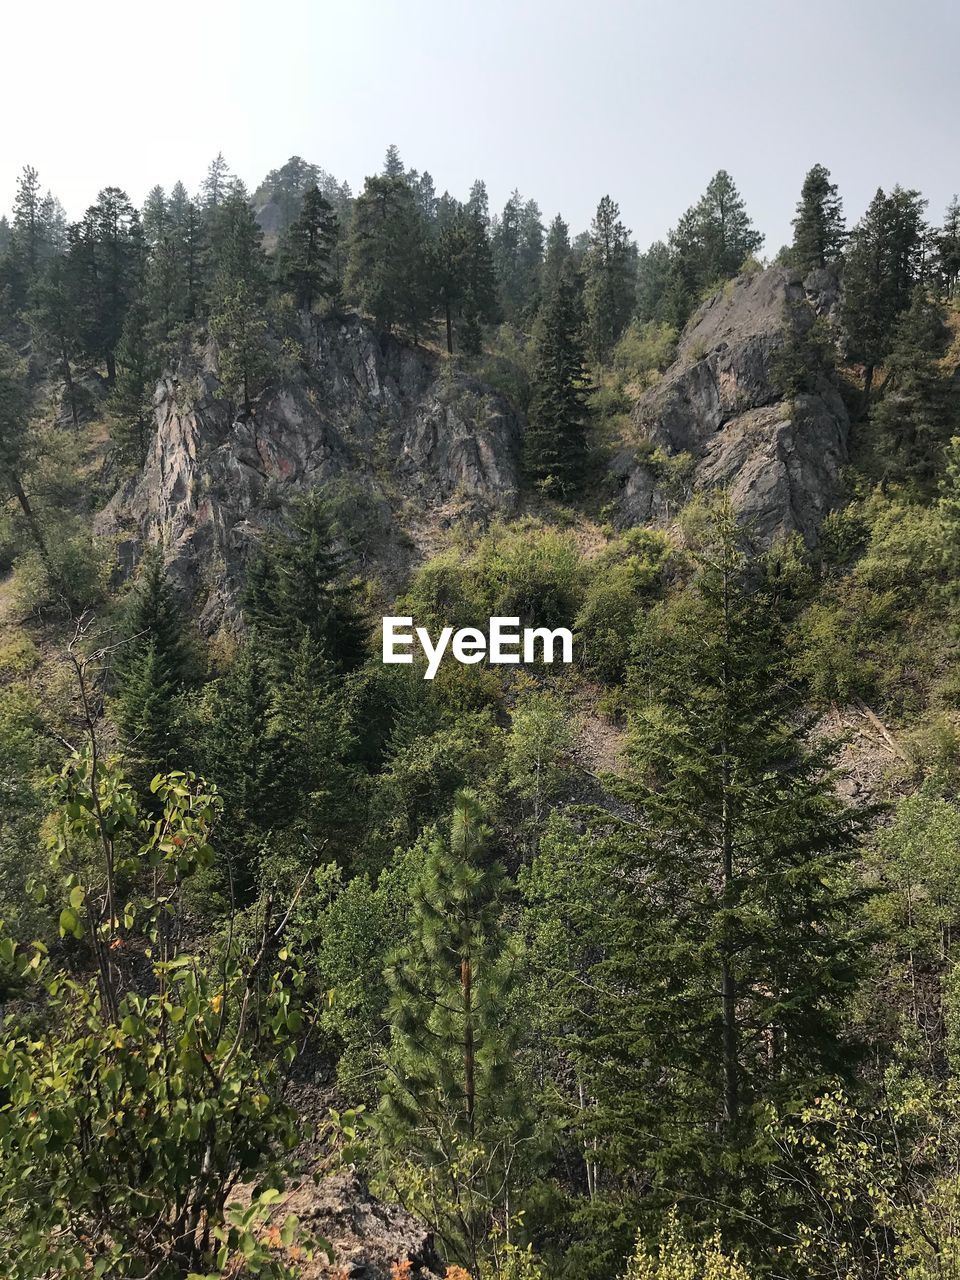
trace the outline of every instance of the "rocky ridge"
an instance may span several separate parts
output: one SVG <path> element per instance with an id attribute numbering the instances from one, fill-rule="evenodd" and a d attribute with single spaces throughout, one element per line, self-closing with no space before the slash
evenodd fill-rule
<path id="1" fill-rule="evenodd" d="M 826 377 L 820 373 L 806 392 L 786 398 L 777 371 L 777 358 L 790 336 L 803 336 L 818 316 L 834 320 L 838 294 L 836 277 L 826 270 L 804 280 L 788 269 L 776 266 L 735 278 L 699 308 L 682 334 L 674 363 L 639 400 L 632 418 L 643 447 L 621 450 L 611 465 L 618 523 L 625 526 L 669 519 L 689 493 L 726 486 L 734 506 L 763 543 L 796 532 L 813 545 L 822 519 L 837 496 L 841 469 L 847 460 L 849 417 L 839 393 Z"/>
<path id="2" fill-rule="evenodd" d="M 246 414 L 234 415 L 219 393 L 216 351 L 209 347 L 201 360 L 183 360 L 177 372 L 163 377 L 154 395 L 155 431 L 144 468 L 114 498 L 99 520 L 98 533 L 118 540 L 122 560 L 129 568 L 142 545 L 161 544 L 172 575 L 188 595 L 201 602 L 203 624 L 213 628 L 230 610 L 236 584 L 251 549 L 291 495 L 326 485 L 365 554 L 385 576 L 401 580 L 408 563 L 438 527 L 510 513 L 516 508 L 522 420 L 505 399 L 471 377 L 444 367 L 428 352 L 379 334 L 358 317 L 313 322 L 305 335 L 306 371 L 278 383 Z"/>

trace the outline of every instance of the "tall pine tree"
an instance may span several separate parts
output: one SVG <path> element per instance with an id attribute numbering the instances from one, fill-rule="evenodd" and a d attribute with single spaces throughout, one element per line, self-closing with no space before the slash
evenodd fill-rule
<path id="1" fill-rule="evenodd" d="M 538 344 L 534 395 L 525 442 L 525 462 L 528 473 L 535 482 L 564 496 L 574 491 L 582 481 L 587 451 L 587 432 L 586 379 L 580 334 L 581 318 L 573 283 L 562 277 L 543 316 L 543 328 Z"/>

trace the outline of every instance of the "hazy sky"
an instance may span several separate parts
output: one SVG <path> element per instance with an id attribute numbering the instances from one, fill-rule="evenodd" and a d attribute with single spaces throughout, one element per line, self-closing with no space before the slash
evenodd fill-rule
<path id="1" fill-rule="evenodd" d="M 609 191 L 642 247 L 663 234 L 721 166 L 733 173 L 771 254 L 787 239 L 802 174 L 817 160 L 832 169 L 851 219 L 859 216 L 876 187 L 899 183 L 923 190 L 937 219 L 960 182 L 960 7 L 955 0 L 506 0 L 169 0 L 147 6 L 134 0 L 8 0 L 0 24 L 5 57 L 0 89 L 0 208 L 9 208 L 19 167 L 30 162 L 76 218 L 104 184 L 122 185 L 139 204 L 151 185 L 182 179 L 193 192 L 218 149 L 252 189 L 267 171 L 295 152 L 360 188 L 364 175 L 379 169 L 387 143 L 396 142 L 407 165 L 431 171 L 438 187 L 463 197 L 475 176 L 486 178 L 493 207 L 499 207 L 514 186 L 537 199 L 547 219 L 560 210 L 576 232 L 586 226 L 599 197 Z"/>

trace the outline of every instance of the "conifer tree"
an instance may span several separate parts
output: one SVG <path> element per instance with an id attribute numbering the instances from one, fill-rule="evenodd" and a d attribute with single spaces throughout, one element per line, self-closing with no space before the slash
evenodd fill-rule
<path id="1" fill-rule="evenodd" d="M 589 246 L 585 260 L 584 302 L 591 353 L 598 364 L 603 365 L 630 318 L 635 305 L 635 257 L 627 229 L 620 220 L 618 205 L 607 195 L 601 199 L 591 226 Z"/>
<path id="2" fill-rule="evenodd" d="M 805 177 L 793 225 L 794 229 L 793 254 L 798 269 L 805 274 L 840 258 L 845 233 L 841 202 L 836 184 L 831 182 L 829 170 L 817 163 L 810 170 Z"/>
<path id="3" fill-rule="evenodd" d="M 580 339 L 581 320 L 572 282 L 562 278 L 543 317 L 543 329 L 538 345 L 534 395 L 525 442 L 525 460 L 529 475 L 538 483 L 565 495 L 574 491 L 581 481 L 587 452 L 586 426 L 587 418 L 584 355 Z"/>
<path id="4" fill-rule="evenodd" d="M 66 260 L 61 256 L 53 259 L 34 290 L 33 306 L 29 315 L 30 325 L 44 348 L 56 359 L 64 385 L 64 397 L 70 410 L 74 429 L 79 429 L 80 420 L 79 416 L 84 397 L 73 376 L 74 363 L 81 349 L 81 317 L 76 296 L 70 285 Z"/>
<path id="5" fill-rule="evenodd" d="M 533 315 L 539 296 L 543 248 L 543 229 L 539 207 L 534 200 L 524 200 L 518 190 L 513 190 L 499 218 L 495 219 L 491 229 L 491 241 L 495 269 L 500 287 L 503 310 L 508 319 L 515 321 Z"/>
<path id="6" fill-rule="evenodd" d="M 27 473 L 37 455 L 38 447 L 36 436 L 31 424 L 33 401 L 28 379 L 28 366 L 5 344 L 0 341 L 0 483 L 16 501 L 52 585 L 60 583 L 60 576 L 53 561 L 43 527 L 25 487 Z"/>
<path id="7" fill-rule="evenodd" d="M 181 747 L 178 729 L 177 699 L 187 678 L 188 660 L 182 615 L 159 552 L 151 549 L 143 558 L 137 580 L 124 607 L 114 671 L 116 683 L 115 714 L 121 740 L 129 762 L 128 775 L 145 793 L 152 777 L 174 766 Z"/>
<path id="8" fill-rule="evenodd" d="M 937 262 L 942 288 L 946 297 L 951 298 L 955 295 L 960 285 L 960 200 L 955 194 L 946 212 L 943 225 L 936 237 Z"/>
<path id="9" fill-rule="evenodd" d="M 889 195 L 878 189 L 866 213 L 851 233 L 845 258 L 842 318 L 847 338 L 848 356 L 864 364 L 863 412 L 868 409 L 875 370 L 889 352 L 898 316 L 910 305 L 914 287 L 920 279 L 926 230 L 922 215 L 926 202 L 915 192 L 896 187 Z"/>
<path id="10" fill-rule="evenodd" d="M 430 265 L 425 224 L 412 191 L 403 177 L 382 177 L 367 178 L 363 193 L 355 200 L 349 240 L 345 285 L 346 293 L 387 332 L 399 327 L 408 330 L 416 340 L 432 312 Z"/>
<path id="11" fill-rule="evenodd" d="M 82 339 L 85 350 L 92 358 L 104 361 L 111 388 L 116 378 L 116 349 L 121 337 L 128 309 L 138 295 L 142 282 L 145 257 L 145 248 L 139 216 L 123 190 L 111 187 L 103 189 L 80 223 L 71 227 L 68 232 L 70 279 L 83 325 Z"/>
<path id="12" fill-rule="evenodd" d="M 319 493 L 311 493 L 294 503 L 284 526 L 268 536 L 249 570 L 245 598 L 245 611 L 248 622 L 257 628 L 264 642 L 279 654 L 294 654 L 304 637 L 339 670 L 350 670 L 362 661 L 366 646 L 366 626 L 356 602 L 356 585 L 346 579 L 344 557 L 337 547 L 335 527 L 329 505 Z"/>
<path id="13" fill-rule="evenodd" d="M 316 300 L 325 295 L 330 296 L 335 292 L 336 280 L 332 272 L 331 260 L 338 236 L 338 222 L 331 205 L 314 184 L 303 196 L 300 211 L 281 240 L 278 257 L 278 275 L 282 284 L 292 292 L 298 309 L 311 312 Z"/>
<path id="14" fill-rule="evenodd" d="M 152 188 L 148 194 L 142 210 L 142 224 L 145 241 L 150 246 L 154 246 L 163 235 L 167 229 L 169 218 L 167 199 L 162 186 L 157 185 Z"/>
<path id="15" fill-rule="evenodd" d="M 478 355 L 482 342 L 482 325 L 493 321 L 497 315 L 497 293 L 491 250 L 486 231 L 479 214 L 460 206 L 437 235 L 435 252 L 436 274 L 444 315 L 448 353 L 453 354 L 454 318 L 458 321 L 460 340 L 466 354 Z"/>
<path id="16" fill-rule="evenodd" d="M 890 353 L 887 358 L 882 395 L 873 408 L 871 420 L 877 432 L 877 448 L 898 477 L 926 490 L 939 472 L 942 452 L 957 422 L 951 404 L 948 385 L 938 363 L 945 344 L 946 331 L 940 308 L 918 288 L 909 309 L 901 314 L 896 324 Z"/>
<path id="17" fill-rule="evenodd" d="M 229 167 L 221 151 L 211 162 L 201 188 L 201 202 L 205 211 L 216 210 L 226 197 L 229 190 L 231 178 Z"/>
<path id="18" fill-rule="evenodd" d="M 137 301 L 128 310 L 120 340 L 117 347 L 117 377 L 111 400 L 111 408 L 118 424 L 118 433 L 114 438 L 122 453 L 138 467 L 145 461 L 152 413 L 152 395 L 159 369 L 149 341 L 147 309 L 143 301 Z"/>
<path id="19" fill-rule="evenodd" d="M 724 170 L 719 170 L 713 177 L 695 209 L 698 237 L 702 251 L 701 278 L 704 283 L 732 277 L 738 272 L 747 258 L 762 247 L 764 236 L 754 228 L 746 210 L 745 203 L 731 176 Z"/>
<path id="20" fill-rule="evenodd" d="M 217 343 L 220 385 L 217 393 L 239 408 L 247 418 L 253 413 L 254 402 L 266 387 L 274 373 L 275 366 L 265 315 L 252 287 L 242 280 L 229 291 L 223 294 L 211 316 L 209 326 L 210 333 Z"/>
<path id="21" fill-rule="evenodd" d="M 508 1016 L 510 994 L 515 982 L 516 955 L 500 924 L 501 904 L 507 885 L 504 867 L 491 856 L 492 833 L 477 795 L 465 790 L 456 794 L 449 838 L 425 832 L 423 865 L 413 890 L 407 942 L 394 953 L 386 974 L 391 997 L 388 1010 L 392 1039 L 377 1126 L 388 1163 L 405 1156 L 416 1167 L 450 1185 L 450 1207 L 437 1225 L 449 1255 L 476 1270 L 489 1234 L 494 1212 L 509 1195 L 509 1138 L 520 1129 L 521 1110 L 513 1079 L 516 1032 Z"/>
<path id="22" fill-rule="evenodd" d="M 262 246 L 262 233 L 243 187 L 234 187 L 224 195 L 208 213 L 209 245 L 209 273 L 211 277 L 211 302 L 214 309 L 242 288 L 247 297 L 257 304 L 265 300 L 267 284 L 267 265 Z"/>
<path id="23" fill-rule="evenodd" d="M 571 250 L 568 225 L 558 213 L 551 223 L 547 234 L 541 282 L 543 304 L 548 305 L 571 259 Z"/>
<path id="24" fill-rule="evenodd" d="M 398 148 L 395 144 L 390 144 L 387 149 L 382 170 L 382 176 L 388 179 L 405 179 L 406 173 Z"/>
<path id="25" fill-rule="evenodd" d="M 835 794 L 830 746 L 808 740 L 800 691 L 786 663 L 783 624 L 761 565 L 747 557 L 731 509 L 720 506 L 690 586 L 646 616 L 630 681 L 630 742 L 626 774 L 613 787 L 619 815 L 598 817 L 586 835 L 547 839 L 531 880 L 546 940 L 544 983 L 556 993 L 556 1019 L 587 1109 L 584 1121 L 601 1174 L 634 1178 L 641 1168 L 656 1182 L 735 1207 L 758 1186 L 750 1171 L 758 1115 L 851 1070 L 856 1054 L 844 1034 L 844 1012 L 861 963 L 846 869 L 867 816 Z M 573 900 L 590 908 L 571 911 Z"/>

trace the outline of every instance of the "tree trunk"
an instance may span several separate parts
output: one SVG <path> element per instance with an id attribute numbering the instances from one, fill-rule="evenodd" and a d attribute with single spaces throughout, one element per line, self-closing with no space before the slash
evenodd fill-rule
<path id="1" fill-rule="evenodd" d="M 38 521 L 18 476 L 12 472 L 8 472 L 8 479 L 23 514 L 31 535 L 36 545 L 44 566 L 52 581 L 57 581 L 57 577 L 47 545 Z"/>
<path id="2" fill-rule="evenodd" d="M 738 1031 L 736 1019 L 736 981 L 733 969 L 729 936 L 730 928 L 729 914 L 735 905 L 734 866 L 732 818 L 730 803 L 731 781 L 727 745 L 725 741 L 721 747 L 723 753 L 722 776 L 721 844 L 722 848 L 722 906 L 726 916 L 721 966 L 723 1088 L 724 1094 L 724 1118 L 728 1126 L 732 1126 L 738 1121 L 740 1104 L 739 1091 Z M 729 616 L 727 568 L 723 575 L 723 607 L 725 632 L 729 638 Z M 723 675 L 724 701 L 730 699 L 729 676 L 725 659 Z"/>
<path id="3" fill-rule="evenodd" d="M 464 1016 L 464 1090 L 465 1110 L 469 1134 L 472 1138 L 474 1134 L 475 1092 L 475 1056 L 474 1033 L 472 1010 L 472 967 L 469 958 L 464 957 L 461 962 L 461 980 Z"/>
<path id="4" fill-rule="evenodd" d="M 872 387 L 875 370 L 875 365 L 872 363 L 865 368 L 863 395 L 861 405 L 861 415 L 865 417 L 869 407 Z"/>
<path id="5" fill-rule="evenodd" d="M 116 377 L 116 363 L 114 353 L 110 350 L 105 358 L 107 373 L 107 379 L 108 383 L 111 387 L 114 385 Z"/>
<path id="6" fill-rule="evenodd" d="M 445 313 L 446 335 L 447 351 L 449 355 L 453 355 L 452 319 L 449 301 L 445 302 Z"/>

